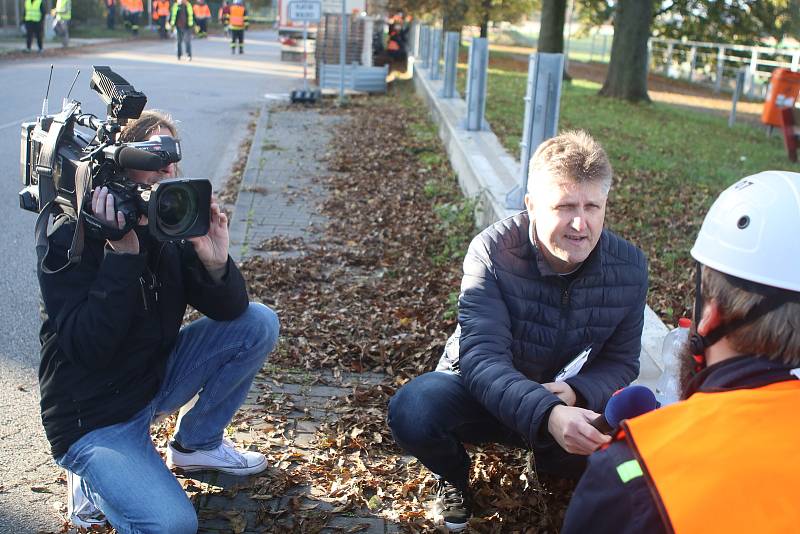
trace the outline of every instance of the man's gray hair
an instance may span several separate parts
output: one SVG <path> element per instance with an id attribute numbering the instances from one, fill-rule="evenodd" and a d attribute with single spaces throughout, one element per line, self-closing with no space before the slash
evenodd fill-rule
<path id="1" fill-rule="evenodd" d="M 612 181 L 612 169 L 606 153 L 599 143 L 584 130 L 573 130 L 564 132 L 540 144 L 530 161 L 527 192 L 533 194 L 538 182 L 548 179 L 556 178 L 576 183 L 592 182 L 601 183 L 605 194 L 610 190 Z"/>

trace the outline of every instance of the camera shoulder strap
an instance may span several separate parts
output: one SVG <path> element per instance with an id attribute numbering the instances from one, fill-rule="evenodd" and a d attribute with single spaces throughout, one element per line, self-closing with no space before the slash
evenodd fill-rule
<path id="1" fill-rule="evenodd" d="M 40 213 L 35 226 L 36 249 L 39 265 L 44 274 L 53 274 L 61 272 L 80 262 L 84 245 L 83 209 L 87 188 L 91 187 L 91 166 L 89 162 L 82 162 L 77 165 L 75 178 L 76 198 L 76 226 L 67 256 L 67 261 L 60 268 L 53 270 L 49 268 L 46 261 L 50 250 L 47 230 L 49 225 L 50 217 L 58 215 L 58 204 L 53 200 L 47 203 Z"/>

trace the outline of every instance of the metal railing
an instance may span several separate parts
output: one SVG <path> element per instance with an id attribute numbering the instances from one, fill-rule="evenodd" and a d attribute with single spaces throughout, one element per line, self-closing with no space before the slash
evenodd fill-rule
<path id="1" fill-rule="evenodd" d="M 785 68 L 797 71 L 800 64 L 800 49 L 783 49 L 764 47 L 651 38 L 649 42 L 650 68 L 671 78 L 680 79 L 713 87 L 715 91 L 732 91 L 735 87 L 737 71 L 745 69 L 744 94 L 750 98 L 765 98 L 772 72 L 778 68 Z"/>

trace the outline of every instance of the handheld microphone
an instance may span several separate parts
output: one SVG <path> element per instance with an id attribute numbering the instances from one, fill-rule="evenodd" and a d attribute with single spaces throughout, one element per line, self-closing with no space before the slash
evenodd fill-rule
<path id="1" fill-rule="evenodd" d="M 115 150 L 113 159 L 116 164 L 123 168 L 150 171 L 157 171 L 164 167 L 165 163 L 159 155 L 144 150 L 126 146 L 122 146 Z"/>
<path id="2" fill-rule="evenodd" d="M 644 386 L 634 385 L 618 390 L 609 400 L 602 415 L 589 423 L 604 434 L 611 435 L 619 427 L 621 420 L 632 418 L 656 409 L 660 406 L 651 390 Z"/>

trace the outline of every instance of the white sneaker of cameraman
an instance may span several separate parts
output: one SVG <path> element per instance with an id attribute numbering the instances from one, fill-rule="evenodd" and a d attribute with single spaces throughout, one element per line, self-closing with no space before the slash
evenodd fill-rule
<path id="1" fill-rule="evenodd" d="M 232 442 L 226 438 L 220 444 L 217 448 L 210 450 L 199 450 L 187 453 L 179 451 L 173 446 L 173 442 L 169 443 L 167 450 L 167 467 L 181 469 L 186 472 L 212 470 L 235 475 L 249 475 L 259 473 L 266 469 L 267 463 L 264 455 L 258 452 L 238 450 Z"/>
<path id="2" fill-rule="evenodd" d="M 78 527 L 90 528 L 95 525 L 100 526 L 106 525 L 107 521 L 104 513 L 90 501 L 84 492 L 81 482 L 81 477 L 67 470 L 68 499 L 67 506 L 67 519 L 73 526 Z"/>

